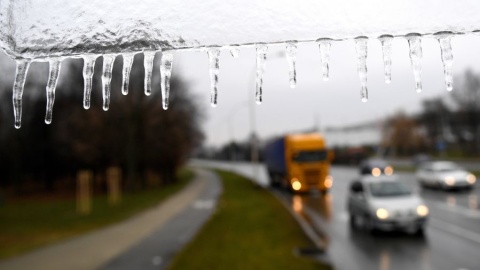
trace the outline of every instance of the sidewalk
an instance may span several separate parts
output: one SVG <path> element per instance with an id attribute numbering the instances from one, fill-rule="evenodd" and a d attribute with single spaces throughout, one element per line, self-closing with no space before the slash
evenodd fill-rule
<path id="1" fill-rule="evenodd" d="M 163 227 L 172 219 L 189 209 L 192 204 L 197 200 L 206 189 L 213 184 L 220 185 L 219 182 L 212 179 L 212 174 L 207 171 L 200 169 L 195 169 L 196 176 L 188 186 L 159 205 L 122 222 L 54 245 L 39 249 L 30 253 L 7 260 L 0 263 L 0 269 L 19 270 L 30 269 L 43 270 L 62 270 L 67 269 L 71 270 L 80 269 L 96 269 L 117 257 L 149 236 Z"/>

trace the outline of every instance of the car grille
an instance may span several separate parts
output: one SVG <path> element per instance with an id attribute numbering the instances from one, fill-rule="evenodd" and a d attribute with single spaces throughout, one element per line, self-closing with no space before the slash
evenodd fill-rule
<path id="1" fill-rule="evenodd" d="M 316 170 L 316 169 L 314 170 L 306 170 L 304 173 L 305 180 L 308 185 L 316 185 L 318 182 L 320 178 L 321 173 L 320 170 Z"/>
<path id="2" fill-rule="evenodd" d="M 393 212 L 393 217 L 401 219 L 406 218 L 411 218 L 416 216 L 415 210 L 411 209 L 413 210 L 397 210 Z"/>

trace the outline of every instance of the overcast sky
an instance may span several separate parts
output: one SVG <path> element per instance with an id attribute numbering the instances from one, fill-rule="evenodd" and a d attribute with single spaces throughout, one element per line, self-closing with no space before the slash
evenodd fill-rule
<path id="1" fill-rule="evenodd" d="M 356 68 L 356 56 L 353 40 L 332 43 L 330 62 L 330 81 L 324 82 L 321 76 L 319 48 L 314 44 L 302 44 L 298 46 L 297 69 L 297 86 L 294 90 L 289 87 L 287 62 L 283 56 L 284 46 L 276 45 L 269 48 L 264 81 L 264 103 L 256 106 L 257 132 L 262 137 L 313 127 L 316 117 L 322 126 L 342 126 L 381 118 L 395 113 L 401 110 L 412 113 L 420 110 L 423 99 L 447 94 L 444 84 L 443 70 L 438 42 L 432 38 L 422 39 L 423 51 L 422 67 L 423 93 L 417 94 L 414 88 L 413 74 L 408 53 L 408 42 L 402 38 L 396 38 L 393 43 L 392 83 L 384 84 L 382 52 L 380 42 L 372 39 L 368 43 L 368 79 L 369 99 L 367 103 L 362 103 L 360 99 L 360 83 Z M 200 102 L 206 111 L 207 118 L 203 125 L 207 138 L 207 145 L 219 145 L 231 140 L 244 140 L 250 132 L 248 100 L 251 104 L 255 89 L 254 79 L 255 59 L 255 48 L 244 48 L 238 58 L 233 58 L 227 50 L 222 51 L 220 62 L 220 72 L 218 106 L 212 109 L 209 104 L 210 86 L 207 54 L 200 52 L 180 52 L 175 55 L 173 73 L 180 73 L 190 83 L 191 87 L 201 98 Z M 459 74 L 469 67 L 478 71 L 480 67 L 480 36 L 470 35 L 455 37 L 452 41 L 454 59 L 453 74 Z"/>

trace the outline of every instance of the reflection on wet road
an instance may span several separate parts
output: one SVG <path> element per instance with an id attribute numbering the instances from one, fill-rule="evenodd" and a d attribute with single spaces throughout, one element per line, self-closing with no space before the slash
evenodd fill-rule
<path id="1" fill-rule="evenodd" d="M 361 230 L 351 230 L 349 224 L 349 219 L 346 209 L 347 189 L 351 180 L 357 176 L 358 172 L 356 168 L 350 167 L 333 167 L 331 173 L 334 178 L 334 184 L 330 193 L 323 196 L 319 193 L 292 195 L 282 191 L 282 196 L 290 201 L 292 208 L 296 212 L 307 217 L 314 226 L 323 234 L 328 253 L 336 269 L 356 270 L 373 269 L 387 270 L 400 269 L 423 269 L 427 270 L 442 269 L 467 269 L 471 270 L 480 269 L 480 213 L 479 209 L 480 185 L 469 191 L 457 191 L 423 190 L 419 188 L 413 174 L 409 173 L 403 173 L 397 174 L 404 182 L 421 195 L 430 209 L 430 219 L 424 236 L 415 236 L 402 233 L 380 233 L 373 235 Z M 251 177 L 254 171 L 249 164 L 229 164 L 224 167 Z M 263 167 L 260 166 L 255 173 L 260 184 L 265 184 L 267 180 Z"/>

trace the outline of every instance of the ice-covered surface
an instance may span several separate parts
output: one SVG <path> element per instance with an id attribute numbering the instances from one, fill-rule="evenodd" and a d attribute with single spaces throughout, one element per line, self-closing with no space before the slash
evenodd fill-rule
<path id="1" fill-rule="evenodd" d="M 286 42 L 291 40 L 304 41 L 314 41 L 319 38 L 348 39 L 360 36 L 375 37 L 386 34 L 397 36 L 403 36 L 410 33 L 428 35 L 443 31 L 458 33 L 472 32 L 480 29 L 480 0 L 443 1 L 433 0 L 401 0 L 395 1 L 373 0 L 282 0 L 268 1 L 250 0 L 232 1 L 210 0 L 181 0 L 177 1 L 157 0 L 134 1 L 130 0 L 104 1 L 70 0 L 5 0 L 0 3 L 0 45 L 14 58 L 43 58 L 53 56 L 64 56 L 90 54 L 106 54 L 168 49 L 198 48 L 208 46 L 221 46 L 241 44 L 268 43 Z"/>
<path id="2" fill-rule="evenodd" d="M 23 87 L 30 62 L 35 61 L 48 61 L 50 65 L 50 76 L 47 87 L 47 109 L 45 123 L 51 123 L 56 81 L 62 60 L 66 57 L 82 57 L 84 61 L 84 108 L 89 109 L 94 65 L 97 57 L 103 56 L 102 82 L 103 110 L 109 109 L 113 61 L 120 54 L 124 59 L 122 93 L 128 94 L 129 75 L 134 53 L 144 52 L 145 58 L 145 94 L 150 96 L 153 59 L 157 51 L 162 51 L 160 68 L 163 109 L 168 109 L 170 79 L 175 51 L 185 49 L 206 50 L 208 55 L 211 81 L 211 105 L 217 106 L 219 73 L 219 57 L 221 49 L 229 49 L 233 57 L 238 57 L 240 46 L 255 46 L 257 54 L 256 87 L 255 95 L 258 105 L 263 101 L 263 77 L 265 72 L 268 48 L 271 44 L 286 43 L 285 54 L 289 66 L 290 86 L 296 87 L 296 64 L 297 46 L 303 42 L 317 42 L 320 50 L 322 70 L 324 81 L 329 79 L 329 56 L 330 48 L 335 40 L 353 39 L 355 43 L 361 89 L 360 95 L 363 102 L 368 101 L 367 78 L 367 42 L 369 38 L 378 38 L 383 46 L 385 80 L 388 84 L 391 79 L 391 42 L 394 37 L 407 38 L 410 48 L 410 57 L 418 93 L 422 90 L 421 71 L 422 37 L 429 36 L 438 39 L 441 50 L 447 90 L 452 90 L 452 68 L 453 58 L 450 40 L 454 35 L 480 31 L 480 0 L 447 1 L 415 0 L 384 1 L 378 0 L 305 0 L 289 1 L 285 0 L 267 1 L 250 0 L 234 1 L 206 0 L 202 1 L 190 0 L 175 1 L 157 0 L 134 1 L 130 0 L 108 1 L 64 0 L 5 0 L 0 3 L 0 45 L 17 63 L 16 75 L 13 92 L 15 127 L 20 128 L 21 124 Z"/>

